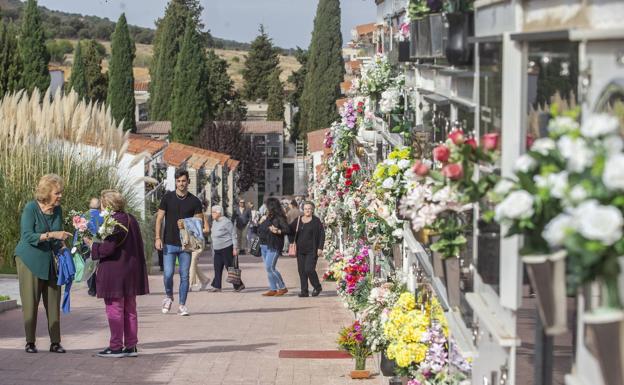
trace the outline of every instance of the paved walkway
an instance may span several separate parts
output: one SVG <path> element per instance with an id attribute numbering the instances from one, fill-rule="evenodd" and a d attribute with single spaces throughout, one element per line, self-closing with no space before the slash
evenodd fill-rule
<path id="1" fill-rule="evenodd" d="M 28 354 L 23 351 L 24 342 L 21 310 L 13 310 L 0 314 L 0 384 L 175 384 L 230 385 L 247 384 L 306 385 L 361 384 L 379 385 L 388 381 L 380 376 L 364 381 L 351 380 L 347 375 L 354 365 L 351 359 L 278 359 L 279 350 L 336 350 L 335 338 L 340 327 L 349 323 L 352 317 L 337 298 L 333 281 L 325 284 L 321 297 L 298 298 L 296 260 L 282 257 L 278 265 L 291 291 L 286 296 L 274 298 L 259 296 L 266 288 L 266 278 L 260 258 L 244 257 L 240 261 L 247 290 L 238 294 L 228 289 L 221 293 L 191 292 L 187 301 L 191 317 L 161 314 L 160 307 L 164 294 L 161 276 L 150 276 L 151 295 L 139 297 L 139 358 L 101 359 L 93 354 L 108 345 L 109 332 L 102 301 L 86 296 L 86 288 L 78 287 L 72 294 L 72 312 L 62 317 L 62 343 L 69 353 L 64 355 L 47 352 L 48 342 L 45 315 L 41 306 L 39 315 L 38 354 Z M 211 261 L 203 257 L 202 268 L 212 276 Z M 366 366 L 376 374 L 376 365 L 371 358 Z"/>

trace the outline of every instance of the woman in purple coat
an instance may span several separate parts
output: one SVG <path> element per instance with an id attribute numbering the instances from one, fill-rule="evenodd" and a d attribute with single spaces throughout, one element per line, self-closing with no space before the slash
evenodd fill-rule
<path id="1" fill-rule="evenodd" d="M 101 357 L 134 357 L 138 355 L 136 346 L 138 341 L 138 324 L 136 304 L 136 296 L 149 293 L 147 272 L 142 239 L 138 222 L 133 216 L 125 212 L 125 201 L 121 194 L 114 190 L 104 190 L 101 195 L 101 210 L 107 209 L 113 212 L 112 217 L 126 229 L 118 225 L 110 236 L 106 237 L 102 243 L 93 243 L 87 240 L 91 247 L 92 258 L 99 261 L 96 278 L 97 298 L 104 298 L 111 335 L 109 347 L 97 354 Z"/>

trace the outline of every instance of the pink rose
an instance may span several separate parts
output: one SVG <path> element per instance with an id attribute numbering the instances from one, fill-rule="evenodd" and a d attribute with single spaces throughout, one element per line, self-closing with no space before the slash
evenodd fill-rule
<path id="1" fill-rule="evenodd" d="M 448 136 L 448 137 L 455 145 L 459 145 L 463 143 L 464 143 L 465 138 L 464 136 L 464 132 L 460 130 L 453 130 Z"/>
<path id="2" fill-rule="evenodd" d="M 489 151 L 493 151 L 497 149 L 498 148 L 499 134 L 497 133 L 488 133 L 490 134 L 485 134 L 482 138 L 482 145 L 485 150 Z"/>
<path id="3" fill-rule="evenodd" d="M 466 144 L 471 146 L 473 150 L 476 150 L 477 146 L 478 146 L 476 140 L 473 138 L 471 138 L 467 140 L 466 139 L 465 144 Z"/>
<path id="4" fill-rule="evenodd" d="M 422 162 L 417 160 L 413 168 L 413 172 L 417 175 L 421 177 L 427 176 L 429 172 L 429 167 L 428 169 L 427 165 Z"/>
<path id="5" fill-rule="evenodd" d="M 443 175 L 448 178 L 452 180 L 456 180 L 460 179 L 463 175 L 463 167 L 461 163 L 452 163 L 454 164 L 449 164 L 443 167 L 442 172 Z"/>
<path id="6" fill-rule="evenodd" d="M 445 163 L 449 160 L 450 152 L 449 148 L 444 145 L 440 145 L 436 147 L 435 147 L 433 151 L 433 155 L 435 160 Z"/>

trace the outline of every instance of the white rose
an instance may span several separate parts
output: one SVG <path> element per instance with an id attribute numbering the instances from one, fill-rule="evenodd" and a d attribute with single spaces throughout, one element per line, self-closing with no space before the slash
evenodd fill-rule
<path id="1" fill-rule="evenodd" d="M 542 233 L 543 238 L 548 242 L 551 247 L 557 247 L 562 245 L 566 234 L 566 230 L 573 229 L 573 219 L 570 215 L 564 214 L 560 214 L 549 222 L 544 229 Z"/>
<path id="2" fill-rule="evenodd" d="M 531 217 L 534 213 L 533 206 L 534 200 L 531 194 L 524 190 L 519 190 L 511 193 L 496 207 L 496 216 L 500 219 L 522 219 Z"/>
<path id="3" fill-rule="evenodd" d="M 387 159 L 383 162 L 387 165 L 393 165 L 397 164 L 397 160 L 395 159 Z"/>
<path id="4" fill-rule="evenodd" d="M 576 185 L 571 189 L 569 193 L 569 197 L 572 202 L 577 203 L 582 201 L 586 199 L 588 194 L 586 190 L 581 186 L 580 185 Z"/>
<path id="5" fill-rule="evenodd" d="M 603 170 L 602 180 L 606 187 L 611 190 L 624 190 L 624 154 L 620 153 L 609 157 L 605 165 L 604 172 Z"/>
<path id="6" fill-rule="evenodd" d="M 392 189 L 394 185 L 394 179 L 390 177 L 384 180 L 382 184 L 382 187 L 386 189 Z"/>
<path id="7" fill-rule="evenodd" d="M 621 212 L 616 207 L 600 205 L 597 200 L 589 200 L 578 206 L 574 211 L 574 218 L 578 232 L 586 238 L 592 240 L 598 240 L 609 246 L 616 242 L 622 238 L 622 227 L 624 224 L 624 219 Z"/>
<path id="8" fill-rule="evenodd" d="M 616 135 L 605 137 L 607 138 L 603 139 L 602 144 L 608 154 L 611 155 L 618 154 L 624 150 L 624 142 L 620 136 Z"/>
<path id="9" fill-rule="evenodd" d="M 496 185 L 493 190 L 496 195 L 502 196 L 507 195 L 509 192 L 515 185 L 512 181 L 505 179 L 501 179 Z"/>
<path id="10" fill-rule="evenodd" d="M 591 165 L 593 161 L 594 154 L 583 139 L 579 138 L 573 138 L 568 136 L 564 136 L 558 141 L 557 146 L 563 157 L 567 159 L 567 164 L 566 168 L 570 171 L 575 172 L 581 172 Z"/>
<path id="11" fill-rule="evenodd" d="M 581 132 L 585 137 L 594 138 L 607 135 L 613 133 L 617 131 L 619 127 L 619 122 L 617 118 L 613 116 L 605 114 L 596 114 L 588 117 L 582 125 L 581 128 Z"/>
<path id="12" fill-rule="evenodd" d="M 411 162 L 410 160 L 400 159 L 397 164 L 400 167 L 398 168 L 404 169 L 409 168 L 411 164 Z"/>
<path id="13" fill-rule="evenodd" d="M 562 135 L 578 129 L 579 125 L 574 119 L 567 117 L 559 117 L 550 120 L 548 127 L 549 132 L 559 135 Z"/>
<path id="14" fill-rule="evenodd" d="M 552 196 L 559 199 L 563 198 L 565 192 L 568 188 L 568 173 L 564 171 L 565 172 L 555 173 L 548 175 L 548 183 L 550 187 Z"/>
<path id="15" fill-rule="evenodd" d="M 530 149 L 532 151 L 534 151 L 543 155 L 548 155 L 549 152 L 556 149 L 556 142 L 549 138 L 540 138 L 535 141 Z"/>
<path id="16" fill-rule="evenodd" d="M 403 237 L 403 233 L 402 229 L 397 229 L 393 231 L 392 234 L 395 238 L 401 238 Z"/>
<path id="17" fill-rule="evenodd" d="M 535 168 L 537 164 L 535 160 L 529 155 L 527 154 L 523 154 L 517 159 L 515 164 L 514 166 L 514 170 L 521 172 L 526 173 L 530 171 Z"/>

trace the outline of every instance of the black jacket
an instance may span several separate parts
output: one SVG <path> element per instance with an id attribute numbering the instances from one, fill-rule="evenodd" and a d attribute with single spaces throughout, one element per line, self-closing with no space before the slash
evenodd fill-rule
<path id="1" fill-rule="evenodd" d="M 323 250 L 325 242 L 325 234 L 324 227 L 321 221 L 318 217 L 313 215 L 310 223 L 313 227 L 313 236 L 312 243 L 314 246 L 314 250 Z M 296 236 L 297 222 L 303 217 L 299 217 L 293 221 L 290 225 L 290 234 L 290 238 L 292 242 Z M 297 244 L 301 241 L 297 236 Z"/>
<path id="2" fill-rule="evenodd" d="M 240 213 L 240 208 L 236 207 L 233 211 L 232 217 L 232 221 L 237 228 L 243 230 L 245 227 L 250 222 L 251 218 L 251 210 L 247 208 L 244 209 L 242 213 Z"/>
<path id="3" fill-rule="evenodd" d="M 268 249 L 277 250 L 281 252 L 284 246 L 284 236 L 290 234 L 290 228 L 285 218 L 277 217 L 275 218 L 268 218 L 258 226 L 258 235 L 260 239 L 260 244 L 266 245 L 270 248 Z M 275 234 L 270 231 L 269 228 L 272 225 L 276 227 L 281 230 L 282 234 Z"/>

